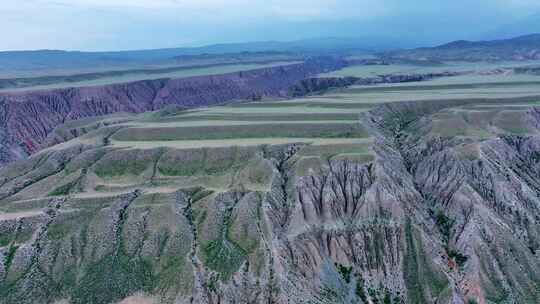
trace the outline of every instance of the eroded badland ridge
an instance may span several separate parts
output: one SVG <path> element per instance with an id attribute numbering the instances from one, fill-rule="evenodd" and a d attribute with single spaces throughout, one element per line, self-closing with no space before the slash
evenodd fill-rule
<path id="1" fill-rule="evenodd" d="M 540 303 L 540 89 L 535 63 L 490 63 L 480 69 L 465 65 L 428 66 L 401 62 L 353 65 L 335 59 L 278 67 L 207 77 L 149 81 L 100 87 L 3 94 L 3 111 L 5 164 L 0 170 L 0 303 L 314 303 L 448 303 Z M 254 98 L 257 102 L 221 104 Z"/>
<path id="2" fill-rule="evenodd" d="M 65 298 L 74 303 L 109 303 L 142 291 L 163 303 L 351 303 L 385 301 L 392 303 L 463 303 L 473 298 L 483 303 L 502 301 L 533 304 L 539 300 L 539 205 L 538 136 L 507 135 L 480 142 L 466 139 L 431 136 L 434 116 L 449 107 L 468 106 L 466 101 L 436 105 L 425 101 L 383 105 L 364 114 L 360 120 L 374 138 L 374 160 L 367 163 L 333 160 L 322 165 L 319 170 L 307 175 L 298 174 L 303 144 L 241 149 L 235 152 L 215 151 L 223 158 L 245 159 L 261 171 L 261 190 L 255 191 L 253 176 L 237 175 L 242 181 L 222 191 L 200 186 L 161 193 L 133 190 L 113 196 L 84 197 L 75 194 L 86 192 L 97 177 L 107 178 L 111 166 L 140 176 L 142 184 L 132 185 L 133 189 L 168 183 L 164 177 L 183 176 L 197 156 L 189 151 L 166 149 L 123 152 L 121 164 L 114 164 L 121 151 L 105 147 L 77 145 L 63 150 L 56 150 L 3 169 L 2 204 L 9 208 L 29 208 L 38 212 L 21 217 L 2 220 L 2 298 L 5 303 L 42 303 Z M 24 193 L 46 185 L 48 180 L 63 180 L 63 176 L 71 180 L 48 195 L 26 201 Z M 539 123 L 537 109 L 526 113 L 533 130 Z M 219 163 L 207 163 L 208 172 L 230 170 Z"/>

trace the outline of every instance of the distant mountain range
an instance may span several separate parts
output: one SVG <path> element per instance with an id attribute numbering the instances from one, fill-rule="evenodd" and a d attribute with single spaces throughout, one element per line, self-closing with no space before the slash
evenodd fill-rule
<path id="1" fill-rule="evenodd" d="M 278 52 L 305 55 L 326 55 L 372 54 L 374 50 L 389 49 L 381 44 L 369 44 L 372 39 L 328 37 L 285 42 L 277 41 L 268 41 L 224 44 L 218 44 L 199 47 L 105 52 L 92 52 L 48 50 L 0 52 L 0 72 L 19 71 L 43 71 L 58 70 L 65 71 L 69 70 L 130 69 L 136 67 L 163 65 L 177 65 L 179 58 L 187 58 L 191 56 L 273 52 Z M 479 61 L 486 60 L 515 60 L 540 59 L 540 34 L 532 34 L 510 39 L 483 41 L 469 41 L 461 40 L 434 47 L 407 50 L 389 51 L 380 54 L 384 57 L 413 60 L 432 60 L 436 61 L 459 60 Z M 528 23 L 524 21 L 521 25 L 507 28 L 508 32 L 519 31 L 524 28 L 538 29 L 540 33 L 540 18 L 531 18 Z"/>
<path id="2" fill-rule="evenodd" d="M 192 56 L 206 54 L 226 54 L 248 52 L 252 53 L 265 52 L 284 52 L 308 54 L 323 54 L 348 51 L 363 51 L 361 40 L 345 38 L 330 38 L 309 39 L 285 42 L 275 41 L 268 41 L 224 44 L 218 44 L 199 47 L 125 51 L 107 52 L 90 52 L 51 50 L 18 51 L 0 52 L 0 70 L 18 70 L 79 69 L 107 67 L 125 67 L 129 68 L 134 66 L 147 65 L 177 64 L 177 58 L 184 56 Z"/>
<path id="3" fill-rule="evenodd" d="M 434 47 L 386 52 L 380 55 L 386 58 L 406 60 L 433 61 L 490 61 L 513 60 L 531 60 L 540 59 L 540 34 L 529 34 L 531 35 L 520 36 L 515 38 L 507 39 L 484 41 L 472 41 L 460 40 Z"/>

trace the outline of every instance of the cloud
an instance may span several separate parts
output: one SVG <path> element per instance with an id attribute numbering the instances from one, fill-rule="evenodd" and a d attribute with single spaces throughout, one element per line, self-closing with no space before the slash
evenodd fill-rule
<path id="1" fill-rule="evenodd" d="M 74 9 L 94 9 L 117 10 L 121 9 L 132 10 L 148 9 L 153 10 L 165 10 L 178 13 L 180 18 L 182 14 L 191 15 L 207 15 L 207 17 L 226 16 L 233 16 L 244 15 L 248 18 L 250 15 L 262 17 L 274 17 L 290 19 L 307 19 L 322 18 L 326 19 L 348 17 L 371 17 L 376 16 L 387 11 L 385 1 L 375 0 L 31 0 L 24 2 L 25 7 L 30 7 L 47 9 L 56 6 L 70 7 Z M 10 6 L 16 7 L 20 5 L 20 0 L 3 0 Z"/>
<path id="2" fill-rule="evenodd" d="M 433 33 L 453 31 L 457 35 L 505 24 L 513 19 L 531 14 L 540 9 L 540 1 L 536 0 L 319 0 L 1 0 L 0 11 L 0 34 L 2 38 L 1 49 L 42 48 L 101 49 L 167 47 L 185 44 L 198 44 L 228 42 L 247 40 L 294 39 L 324 35 L 338 36 L 371 35 L 398 35 L 409 27 Z M 415 28 L 414 23 L 423 25 Z"/>
<path id="3" fill-rule="evenodd" d="M 247 0 L 205 0 L 201 1 L 199 0 L 75 0 L 71 1 L 65 0 L 55 0 L 73 4 L 77 4 L 93 6 L 113 6 L 136 7 L 173 7 L 190 8 L 213 7 L 223 7 L 229 4 L 236 5 L 240 3 L 247 4 L 251 2 Z"/>
<path id="4" fill-rule="evenodd" d="M 357 18 L 366 19 L 388 14 L 390 11 L 388 6 L 384 4 L 384 1 L 376 0 L 344 0 L 324 1 L 302 0 L 292 1 L 275 0 L 265 2 L 268 9 L 272 14 L 282 18 L 306 20 L 321 19 L 328 20 L 344 18 Z"/>

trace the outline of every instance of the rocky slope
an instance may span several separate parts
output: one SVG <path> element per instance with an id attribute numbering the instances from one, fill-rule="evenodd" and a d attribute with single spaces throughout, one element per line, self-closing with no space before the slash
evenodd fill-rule
<path id="1" fill-rule="evenodd" d="M 327 57 L 319 57 L 310 59 L 303 63 L 214 76 L 207 76 L 177 79 L 152 80 L 96 87 L 88 87 L 29 92 L 0 94 L 0 165 L 22 158 L 39 150 L 47 135 L 57 126 L 67 121 L 119 112 L 137 113 L 156 110 L 171 104 L 189 108 L 212 105 L 239 100 L 255 100 L 268 97 L 278 98 L 288 96 L 288 89 L 300 80 L 320 73 L 342 68 L 345 63 L 338 59 Z"/>
<path id="2" fill-rule="evenodd" d="M 198 150 L 155 149 L 139 150 L 114 149 L 105 145 L 72 144 L 63 149 L 48 150 L 1 169 L 0 207 L 9 213 L 0 214 L 0 303 L 113 303 L 134 300 L 158 303 L 538 303 L 540 299 L 540 137 L 535 134 L 540 123 L 540 109 L 524 110 L 520 117 L 529 132 L 520 135 L 509 132 L 485 139 L 463 136 L 442 136 L 436 129 L 440 114 L 447 117 L 453 113 L 444 111 L 476 104 L 504 102 L 459 100 L 439 102 L 408 102 L 382 105 L 363 115 L 360 121 L 376 140 L 373 146 L 374 161 L 365 162 L 320 160 L 308 170 L 301 153 L 306 145 L 290 145 Z M 207 179 L 233 169 L 237 172 L 226 187 L 217 187 Z M 111 189 L 97 189 L 96 184 L 107 180 Z"/>

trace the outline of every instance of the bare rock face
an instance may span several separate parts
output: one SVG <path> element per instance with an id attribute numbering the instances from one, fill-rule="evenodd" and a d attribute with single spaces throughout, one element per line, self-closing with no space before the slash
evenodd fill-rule
<path id="1" fill-rule="evenodd" d="M 425 116 L 436 111 L 436 106 L 417 103 L 389 106 L 391 112 L 381 108 L 376 116 L 370 115 L 366 117 L 375 130 L 381 130 L 381 141 L 401 164 L 400 185 L 414 192 L 417 197 L 406 199 L 414 212 L 407 217 L 414 219 L 412 223 L 430 246 L 423 249 L 433 261 L 439 261 L 438 271 L 445 275 L 452 292 L 452 299 L 461 298 L 464 302 L 471 297 L 483 303 L 502 301 L 533 303 L 538 301 L 539 292 L 530 286 L 538 285 L 538 264 L 537 247 L 538 211 L 537 173 L 535 173 L 538 137 L 505 136 L 476 144 L 479 152 L 474 158 L 464 157 L 460 150 L 466 142 L 455 138 L 443 138 L 426 136 L 430 126 L 429 118 Z M 409 289 L 408 298 L 412 296 L 429 301 L 429 293 L 413 294 Z M 501 248 L 510 248 L 511 254 Z M 395 162 L 391 168 L 399 168 Z M 396 117 L 396 112 L 403 118 Z"/>

